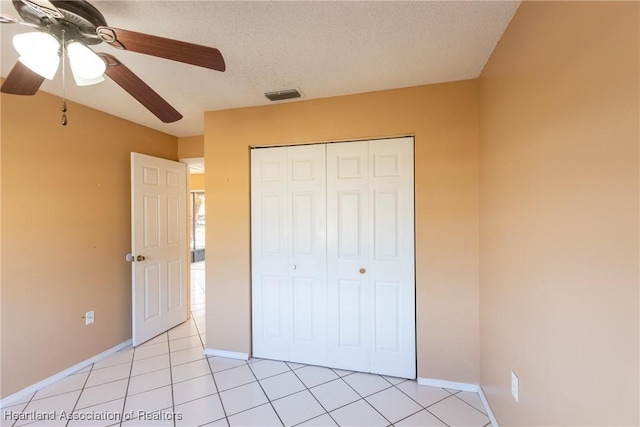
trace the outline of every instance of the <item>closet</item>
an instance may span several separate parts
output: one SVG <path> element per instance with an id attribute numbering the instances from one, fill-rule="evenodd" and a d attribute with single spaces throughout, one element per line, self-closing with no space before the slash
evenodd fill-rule
<path id="1" fill-rule="evenodd" d="M 416 378 L 414 216 L 414 178 L 413 137 L 391 139 L 251 149 L 252 326 L 253 357 L 273 359 L 409 378 Z"/>

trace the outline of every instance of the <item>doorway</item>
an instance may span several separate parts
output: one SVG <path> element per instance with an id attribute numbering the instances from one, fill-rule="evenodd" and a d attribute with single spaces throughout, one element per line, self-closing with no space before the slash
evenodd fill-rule
<path id="1" fill-rule="evenodd" d="M 191 302 L 190 307 L 191 315 L 197 327 L 200 334 L 203 334 L 205 329 L 205 229 L 206 225 L 205 212 L 205 191 L 190 191 L 190 229 L 191 285 Z"/>
<path id="2" fill-rule="evenodd" d="M 186 163 L 189 167 L 189 190 L 187 203 L 189 216 L 187 225 L 189 238 L 190 286 L 190 312 L 204 347 L 205 319 L 205 229 L 206 225 L 205 212 L 205 166 L 203 157 L 180 158 L 181 162 Z"/>
<path id="3" fill-rule="evenodd" d="M 195 263 L 204 262 L 205 258 L 205 227 L 206 223 L 205 214 L 205 195 L 204 191 L 190 191 L 190 241 L 191 263 Z"/>

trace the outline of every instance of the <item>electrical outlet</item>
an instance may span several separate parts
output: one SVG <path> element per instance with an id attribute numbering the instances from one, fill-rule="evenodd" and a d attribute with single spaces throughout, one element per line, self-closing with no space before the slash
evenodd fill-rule
<path id="1" fill-rule="evenodd" d="M 512 370 L 511 375 L 511 393 L 517 403 L 519 400 L 519 382 L 518 378 L 514 372 Z"/>
<path id="2" fill-rule="evenodd" d="M 93 310 L 86 312 L 84 317 L 85 321 L 85 325 L 88 325 L 93 324 L 95 319 Z"/>

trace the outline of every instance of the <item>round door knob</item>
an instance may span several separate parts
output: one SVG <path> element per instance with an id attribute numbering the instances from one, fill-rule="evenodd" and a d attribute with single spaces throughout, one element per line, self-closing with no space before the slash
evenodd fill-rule
<path id="1" fill-rule="evenodd" d="M 294 263 L 292 266 L 293 271 L 294 269 L 295 271 L 297 267 Z"/>
<path id="2" fill-rule="evenodd" d="M 141 255 L 139 255 L 136 257 L 136 261 L 144 261 L 145 259 L 145 257 Z"/>
<path id="3" fill-rule="evenodd" d="M 366 269 L 364 268 L 360 268 L 359 271 L 360 274 L 364 274 L 366 273 Z"/>

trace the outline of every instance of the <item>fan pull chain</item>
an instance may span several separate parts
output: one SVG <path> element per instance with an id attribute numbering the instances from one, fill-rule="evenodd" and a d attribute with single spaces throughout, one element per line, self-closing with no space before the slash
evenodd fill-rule
<path id="1" fill-rule="evenodd" d="M 64 126 L 68 125 L 66 124 L 68 123 L 66 114 L 67 110 L 66 101 L 63 99 L 61 111 L 62 111 L 62 115 L 61 124 Z"/>
<path id="2" fill-rule="evenodd" d="M 63 93 L 62 106 L 61 110 L 62 112 L 61 125 L 66 126 L 68 122 L 66 112 L 67 112 L 66 97 L 66 78 L 65 80 L 66 74 L 65 72 L 66 68 L 66 54 L 65 35 L 65 31 L 63 28 L 62 33 L 62 77 Z"/>

